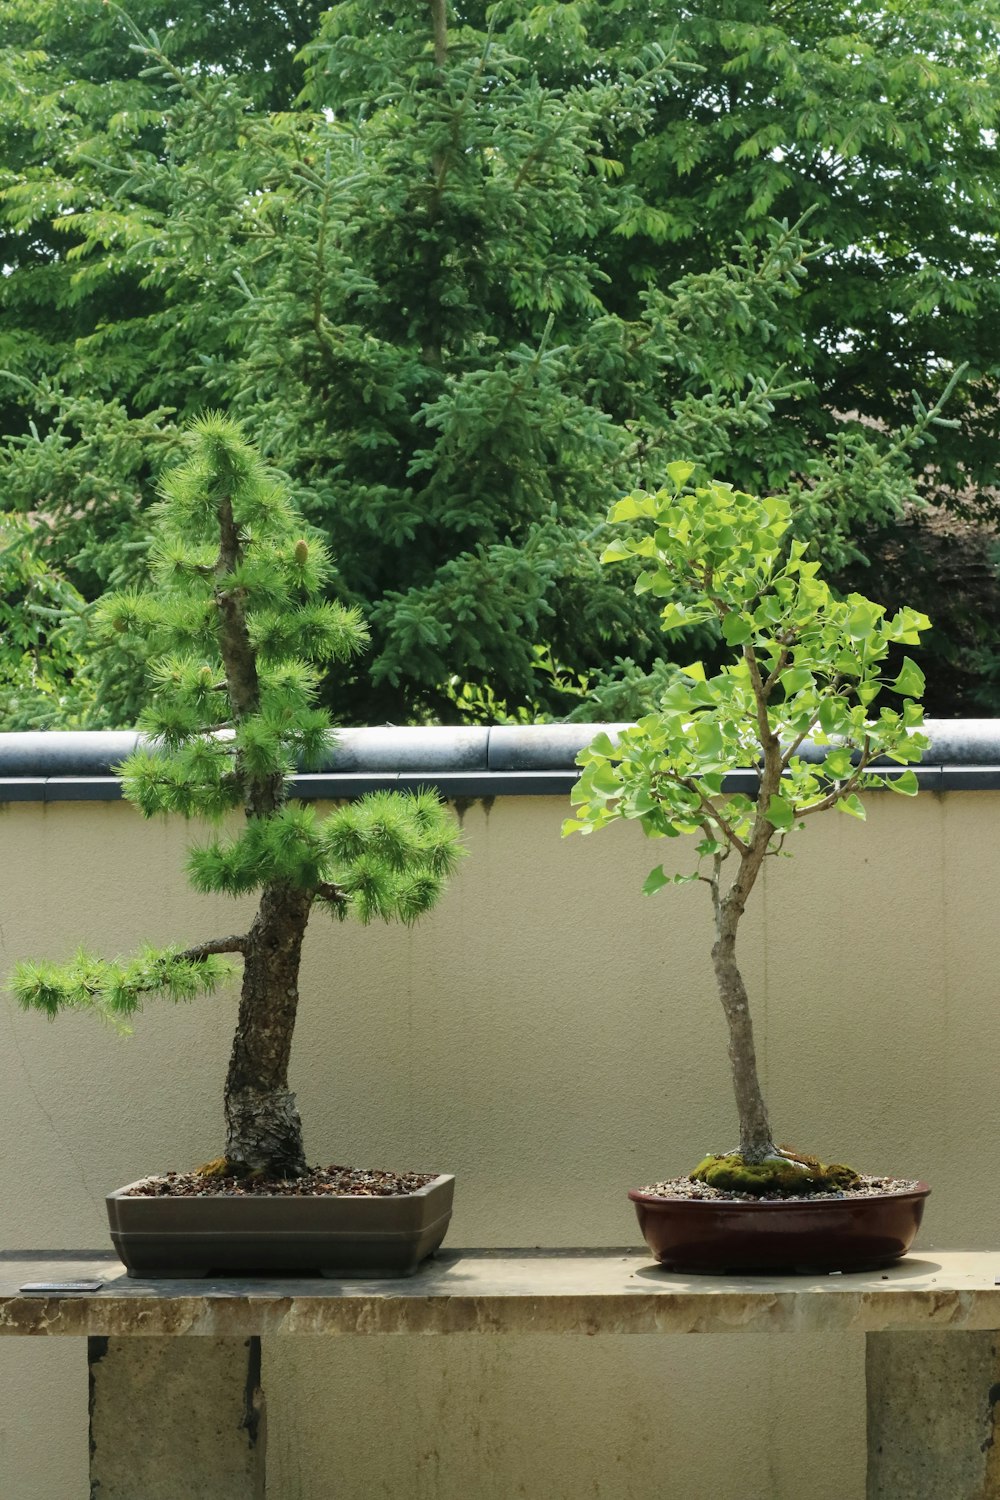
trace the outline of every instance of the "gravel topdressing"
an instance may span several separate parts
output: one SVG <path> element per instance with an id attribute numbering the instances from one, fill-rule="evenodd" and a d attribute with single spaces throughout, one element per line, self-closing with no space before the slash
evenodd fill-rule
<path id="1" fill-rule="evenodd" d="M 918 1181 L 884 1177 L 862 1176 L 858 1186 L 849 1190 L 820 1192 L 795 1196 L 774 1193 L 761 1195 L 745 1194 L 721 1190 L 702 1182 L 693 1181 L 688 1177 L 672 1179 L 638 1189 L 643 1194 L 670 1199 L 700 1200 L 741 1203 L 768 1202 L 791 1203 L 864 1198 L 880 1195 L 911 1192 L 919 1186 Z"/>
<path id="2" fill-rule="evenodd" d="M 312 1196 L 317 1195 L 390 1197 L 412 1193 L 433 1181 L 434 1174 L 396 1173 L 387 1171 L 355 1169 L 332 1165 L 325 1168 L 312 1168 L 302 1177 L 291 1179 L 221 1177 L 187 1173 L 168 1172 L 160 1176 L 145 1179 L 130 1190 L 127 1196 L 169 1196 L 185 1197 L 218 1196 L 236 1197 L 249 1196 Z"/>

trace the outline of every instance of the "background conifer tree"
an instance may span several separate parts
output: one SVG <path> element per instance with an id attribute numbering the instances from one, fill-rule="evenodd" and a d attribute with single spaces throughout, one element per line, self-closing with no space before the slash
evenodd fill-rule
<path id="1" fill-rule="evenodd" d="M 59 566 L 89 600 L 134 576 L 157 474 L 174 459 L 176 420 L 214 403 L 251 423 L 263 453 L 278 457 L 337 560 L 337 596 L 363 607 L 373 636 L 368 668 L 330 663 L 322 699 L 353 723 L 571 712 L 580 674 L 600 693 L 582 713 L 629 717 L 663 681 L 664 662 L 708 649 L 701 639 L 665 646 L 650 610 L 598 569 L 608 493 L 662 484 L 664 464 L 679 453 L 739 485 L 789 493 L 796 525 L 837 583 L 851 557 L 896 554 L 877 576 L 937 619 L 927 662 L 931 712 L 995 707 L 1000 655 L 989 628 L 987 535 L 968 526 L 980 566 L 953 569 L 942 599 L 911 588 L 930 529 L 898 534 L 900 512 L 920 493 L 965 514 L 996 518 L 1000 155 L 1000 0 L 922 0 L 874 8 L 796 0 L 698 0 L 684 8 L 619 1 L 407 0 L 388 11 L 371 0 L 247 10 L 234 0 L 203 6 L 93 0 L 0 0 L 12 46 L 0 52 L 0 310 L 0 485 L 6 506 L 32 512 Z M 142 664 L 118 650 L 98 664 L 103 722 L 131 723 Z M 964 361 L 932 449 L 897 437 L 940 398 Z M 875 569 L 851 581 L 871 593 Z"/>
<path id="2" fill-rule="evenodd" d="M 242 807 L 243 826 L 227 826 L 188 853 L 188 876 L 198 891 L 260 894 L 256 914 L 247 932 L 178 949 L 145 949 L 132 959 L 109 962 L 82 952 L 68 965 L 20 964 L 13 985 L 21 1004 L 53 1014 L 65 1008 L 86 1008 L 127 1019 L 152 992 L 178 1000 L 214 987 L 228 974 L 228 953 L 243 959 L 242 995 L 225 1092 L 227 1169 L 285 1177 L 305 1171 L 301 1124 L 288 1081 L 302 939 L 315 904 L 335 917 L 413 921 L 434 904 L 460 852 L 456 826 L 434 794 L 373 794 L 323 817 L 288 794 L 296 764 L 317 762 L 329 747 L 329 714 L 314 703 L 319 672 L 327 662 L 357 655 L 367 640 L 359 613 L 321 597 L 330 562 L 321 541 L 303 524 L 286 491 L 231 420 L 210 414 L 194 424 L 190 453 L 166 478 L 151 547 L 152 589 L 123 592 L 104 601 L 102 617 L 114 633 L 140 636 L 147 645 L 152 694 L 139 723 L 150 740 L 122 766 L 123 792 L 147 817 L 168 812 L 220 822 Z"/>
<path id="3" fill-rule="evenodd" d="M 0 514 L 0 723 L 6 731 L 78 727 L 93 707 L 93 692 L 80 646 L 87 633 L 85 600 L 65 578 L 51 568 L 39 550 L 34 528 L 27 519 L 14 513 Z"/>

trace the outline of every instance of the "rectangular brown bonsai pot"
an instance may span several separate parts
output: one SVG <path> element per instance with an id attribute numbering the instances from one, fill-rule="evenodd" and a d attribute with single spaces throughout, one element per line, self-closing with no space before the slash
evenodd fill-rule
<path id="1" fill-rule="evenodd" d="M 454 1176 L 438 1175 L 417 1191 L 395 1196 L 267 1196 L 262 1194 L 185 1196 L 130 1196 L 138 1181 L 109 1194 L 106 1199 L 113 1243 L 131 1277 L 192 1278 L 213 1274 L 293 1272 L 331 1277 L 397 1277 L 411 1275 L 442 1243 L 451 1214 Z"/>

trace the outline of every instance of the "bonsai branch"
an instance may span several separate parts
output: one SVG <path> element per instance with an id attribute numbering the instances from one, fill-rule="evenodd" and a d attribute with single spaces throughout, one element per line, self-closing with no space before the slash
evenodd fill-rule
<path id="1" fill-rule="evenodd" d="M 338 906 L 347 906 L 349 899 L 347 892 L 340 886 L 331 882 L 322 882 L 314 888 L 316 897 L 330 904 Z"/>
<path id="2" fill-rule="evenodd" d="M 175 958 L 187 961 L 197 962 L 213 955 L 229 953 L 245 954 L 247 945 L 247 935 L 232 935 L 227 937 L 211 940 L 191 947 L 176 954 Z"/>
<path id="3" fill-rule="evenodd" d="M 782 769 L 786 770 L 793 756 L 816 727 L 819 722 L 819 716 L 818 712 L 813 717 L 809 724 L 788 746 L 782 755 Z M 831 696 L 840 697 L 839 690 L 844 678 L 839 676 L 832 679 L 830 684 Z"/>
<path id="4" fill-rule="evenodd" d="M 712 858 L 712 874 L 708 876 L 699 874 L 698 879 L 707 884 L 710 888 L 715 918 L 718 925 L 720 910 L 720 887 L 722 862 L 729 856 L 729 849 L 722 851 L 716 851 Z M 702 826 L 707 838 L 714 840 L 714 829 L 706 822 Z"/>
<path id="5" fill-rule="evenodd" d="M 786 770 L 795 754 L 814 729 L 819 721 L 817 714 L 811 721 L 807 728 L 800 733 L 790 744 L 783 753 L 781 762 L 782 770 Z"/>
<path id="6" fill-rule="evenodd" d="M 780 639 L 781 649 L 775 663 L 763 685 L 764 696 L 769 699 L 771 692 L 791 659 L 791 644 L 794 639 L 793 631 Z"/>
<path id="7" fill-rule="evenodd" d="M 866 736 L 860 758 L 850 777 L 846 781 L 838 782 L 832 790 L 820 800 L 807 807 L 795 810 L 795 816 L 802 818 L 831 807 L 856 790 L 863 774 L 873 759 L 870 737 Z"/>
<path id="8" fill-rule="evenodd" d="M 749 852 L 749 847 L 739 836 L 724 817 L 718 811 L 693 778 L 684 777 L 671 773 L 669 777 L 697 797 L 701 808 L 706 815 L 706 819 L 710 829 L 713 824 L 721 831 L 731 846 L 744 858 Z M 708 835 L 714 839 L 714 831 L 710 831 Z M 701 826 L 707 826 L 704 821 Z"/>
<path id="9" fill-rule="evenodd" d="M 763 681 L 755 651 L 748 641 L 743 648 L 743 656 L 747 666 L 755 699 L 757 727 L 766 766 L 778 742 L 767 715 L 767 706 L 771 687 Z"/>

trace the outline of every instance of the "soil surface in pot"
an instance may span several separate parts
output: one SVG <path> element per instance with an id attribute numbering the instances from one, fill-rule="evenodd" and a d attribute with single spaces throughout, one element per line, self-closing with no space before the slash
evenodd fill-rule
<path id="1" fill-rule="evenodd" d="M 130 1189 L 128 1197 L 230 1197 L 261 1196 L 295 1197 L 325 1195 L 351 1197 L 394 1197 L 416 1192 L 433 1180 L 434 1174 L 398 1173 L 388 1171 L 356 1169 L 333 1165 L 324 1168 L 312 1168 L 303 1176 L 291 1179 L 221 1176 L 193 1172 L 185 1173 L 167 1172 L 161 1176 L 147 1178 Z"/>
<path id="2" fill-rule="evenodd" d="M 739 1203 L 772 1202 L 808 1202 L 868 1198 L 888 1194 L 913 1192 L 919 1185 L 917 1181 L 886 1177 L 862 1176 L 856 1187 L 837 1191 L 817 1192 L 795 1196 L 785 1193 L 751 1194 L 719 1189 L 687 1177 L 675 1178 L 638 1189 L 642 1194 L 669 1199 L 681 1199 Z"/>

